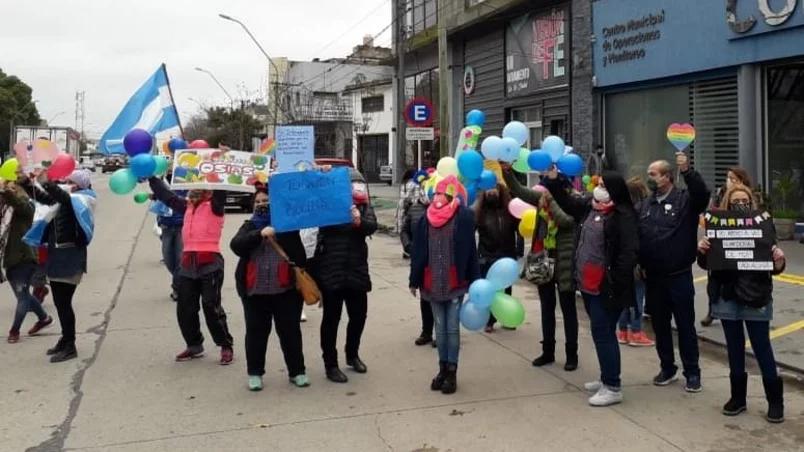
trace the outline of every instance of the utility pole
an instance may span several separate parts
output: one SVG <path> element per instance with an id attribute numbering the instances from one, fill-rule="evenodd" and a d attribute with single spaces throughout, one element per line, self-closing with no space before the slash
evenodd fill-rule
<path id="1" fill-rule="evenodd" d="M 75 98 L 75 119 L 74 130 L 79 131 L 82 139 L 84 138 L 85 105 L 85 91 L 76 91 Z"/>
<path id="2" fill-rule="evenodd" d="M 406 43 L 407 38 L 405 29 L 406 11 L 406 0 L 394 0 L 393 15 L 393 20 L 396 26 L 396 44 L 395 48 L 397 55 L 396 94 L 394 112 L 396 118 L 395 151 L 393 180 L 395 184 L 399 184 L 406 167 L 406 137 L 405 135 L 406 125 L 402 111 L 405 104 L 405 53 L 407 48 Z"/>
<path id="3" fill-rule="evenodd" d="M 450 143 L 452 136 L 450 128 L 450 111 L 449 106 L 451 102 L 452 72 L 449 66 L 448 46 L 446 24 L 447 9 L 451 2 L 443 0 L 437 0 L 438 61 L 439 71 L 439 96 L 438 115 L 440 134 L 439 158 L 451 155 Z"/>

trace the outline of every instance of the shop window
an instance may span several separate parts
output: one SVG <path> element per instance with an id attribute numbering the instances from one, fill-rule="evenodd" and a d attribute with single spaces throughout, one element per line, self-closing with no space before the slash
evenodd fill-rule
<path id="1" fill-rule="evenodd" d="M 361 99 L 361 109 L 363 113 L 369 113 L 380 112 L 384 111 L 384 96 L 372 96 L 370 97 L 366 97 Z"/>
<path id="2" fill-rule="evenodd" d="M 804 63 L 768 68 L 766 76 L 767 116 L 766 134 L 768 146 L 767 160 L 769 192 L 775 210 L 783 209 L 791 213 L 797 211 L 799 218 L 804 217 Z"/>

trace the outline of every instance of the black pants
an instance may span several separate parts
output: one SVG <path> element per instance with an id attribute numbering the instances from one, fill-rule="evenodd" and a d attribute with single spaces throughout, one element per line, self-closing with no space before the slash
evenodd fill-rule
<path id="1" fill-rule="evenodd" d="M 421 335 L 424 336 L 433 337 L 434 319 L 432 309 L 429 301 L 422 300 L 421 298 L 420 303 L 421 316 L 422 322 L 422 326 Z"/>
<path id="2" fill-rule="evenodd" d="M 367 292 L 347 289 L 323 292 L 323 316 L 320 331 L 320 340 L 324 363 L 326 368 L 338 367 L 338 359 L 336 346 L 338 329 L 343 306 L 345 303 L 349 319 L 347 326 L 347 334 L 345 352 L 347 360 L 358 356 L 360 342 L 367 316 Z"/>
<path id="3" fill-rule="evenodd" d="M 72 304 L 73 297 L 77 287 L 76 285 L 62 282 L 52 281 L 51 286 L 53 299 L 57 312 L 62 332 L 62 342 L 73 344 L 75 343 L 75 316 Z"/>
<path id="4" fill-rule="evenodd" d="M 555 340 L 556 319 L 555 315 L 556 305 L 556 293 L 557 285 L 555 281 L 538 286 L 538 291 L 540 299 L 541 313 L 541 320 L 543 336 L 543 344 L 545 348 L 552 347 L 554 350 Z M 564 322 L 564 329 L 566 345 L 568 350 L 577 350 L 578 332 L 578 321 L 577 310 L 574 291 L 568 291 L 564 292 L 558 292 L 558 298 Z"/>
<path id="5" fill-rule="evenodd" d="M 779 376 L 769 335 L 769 321 L 731 320 L 720 319 L 726 339 L 730 371 L 732 375 L 739 375 L 745 373 L 745 344 L 744 324 L 750 340 L 751 347 L 764 379 L 769 380 L 775 379 Z"/>
<path id="6" fill-rule="evenodd" d="M 182 335 L 188 347 L 198 347 L 202 346 L 204 339 L 200 329 L 199 310 L 203 306 L 204 315 L 208 329 L 216 345 L 224 347 L 231 347 L 233 343 L 227 324 L 226 315 L 221 304 L 221 290 L 224 277 L 223 269 L 197 278 L 190 278 L 181 276 L 179 280 L 179 298 L 177 304 L 177 316 Z"/>
<path id="7" fill-rule="evenodd" d="M 695 292 L 691 270 L 676 275 L 661 277 L 648 275 L 646 282 L 646 310 L 652 317 L 652 323 L 656 339 L 656 350 L 660 360 L 662 370 L 667 374 L 674 374 L 677 370 L 675 362 L 671 322 L 674 318 L 678 333 L 679 352 L 683 366 L 685 377 L 694 376 L 700 376 L 698 341 L 695 328 L 694 298 Z"/>
<path id="8" fill-rule="evenodd" d="M 288 376 L 292 378 L 305 373 L 305 369 L 302 344 L 302 336 L 299 319 L 301 314 L 303 302 L 298 293 L 294 289 L 281 294 L 271 295 L 259 295 L 248 297 L 242 300 L 244 309 L 246 324 L 245 346 L 248 375 L 260 376 L 265 373 L 266 350 L 273 320 L 288 372 Z"/>

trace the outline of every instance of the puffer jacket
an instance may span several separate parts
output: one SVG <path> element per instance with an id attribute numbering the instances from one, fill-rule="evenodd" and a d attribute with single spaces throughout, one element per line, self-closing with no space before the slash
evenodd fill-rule
<path id="1" fill-rule="evenodd" d="M 520 253 L 520 243 L 518 231 L 519 221 L 509 213 L 505 205 L 498 208 L 487 208 L 477 222 L 477 228 L 479 237 L 478 250 L 478 255 L 483 265 L 488 264 L 505 257 L 516 259 Z"/>
<path id="2" fill-rule="evenodd" d="M 10 190 L 1 191 L 2 197 L 2 202 L 14 210 L 13 212 L 9 227 L 5 250 L 3 256 L 3 268 L 10 269 L 22 264 L 31 263 L 36 263 L 37 259 L 32 248 L 23 242 L 22 238 L 30 228 L 32 224 L 34 213 L 34 208 L 27 196 L 16 193 Z"/>
<path id="3" fill-rule="evenodd" d="M 88 243 L 86 236 L 79 224 L 73 209 L 70 194 L 62 189 L 54 182 L 45 182 L 40 189 L 30 181 L 25 181 L 22 186 L 31 198 L 40 203 L 46 205 L 60 204 L 56 215 L 47 227 L 44 236 L 50 247 L 58 248 L 71 246 L 86 247 Z"/>
<path id="4" fill-rule="evenodd" d="M 409 206 L 402 222 L 400 236 L 404 251 L 408 254 L 411 254 L 414 240 L 414 235 L 419 221 L 426 213 L 428 206 L 417 201 Z"/>
<path id="5" fill-rule="evenodd" d="M 317 245 L 312 267 L 314 276 L 322 291 L 330 291 L 347 289 L 370 292 L 372 288 L 368 264 L 368 246 L 365 239 L 377 231 L 377 220 L 373 209 L 370 205 L 364 204 L 357 207 L 361 216 L 361 222 L 359 226 L 348 224 L 323 227 L 319 229 Z"/>

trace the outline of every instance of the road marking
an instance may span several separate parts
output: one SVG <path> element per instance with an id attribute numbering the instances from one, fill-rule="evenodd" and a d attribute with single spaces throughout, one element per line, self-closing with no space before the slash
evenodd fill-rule
<path id="1" fill-rule="evenodd" d="M 799 330 L 804 329 L 804 320 L 801 320 L 782 327 L 774 329 L 770 332 L 769 336 L 771 340 L 794 332 Z M 746 348 L 751 348 L 749 339 L 746 343 Z"/>
<path id="2" fill-rule="evenodd" d="M 804 286 L 804 277 L 796 275 L 786 274 L 782 274 L 774 277 L 775 280 L 792 284 Z"/>

